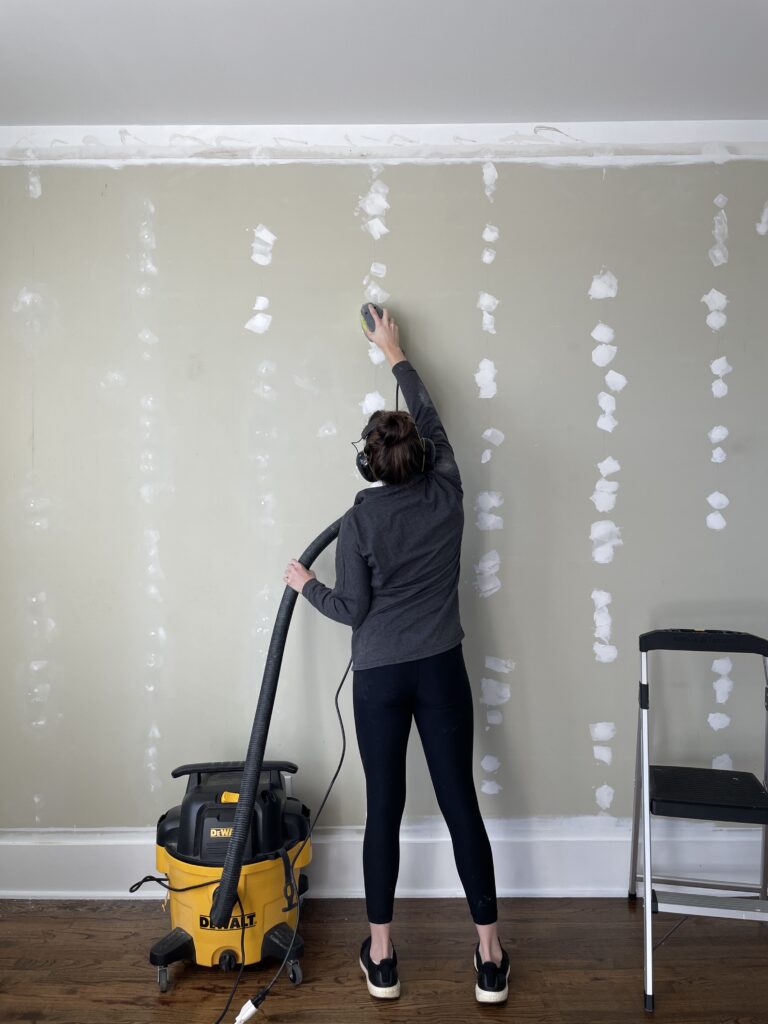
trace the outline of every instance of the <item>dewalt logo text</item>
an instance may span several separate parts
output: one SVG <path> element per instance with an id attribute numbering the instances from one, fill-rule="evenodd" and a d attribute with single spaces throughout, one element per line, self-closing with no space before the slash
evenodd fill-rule
<path id="1" fill-rule="evenodd" d="M 212 827 L 210 830 L 210 838 L 227 838 L 231 837 L 233 829 L 232 827 Z"/>

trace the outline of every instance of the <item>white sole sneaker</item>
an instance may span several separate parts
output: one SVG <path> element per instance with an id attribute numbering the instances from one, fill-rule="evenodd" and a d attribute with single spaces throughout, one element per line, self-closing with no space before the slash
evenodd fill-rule
<path id="1" fill-rule="evenodd" d="M 399 979 L 394 986 L 386 987 L 375 986 L 370 981 L 369 976 L 362 959 L 358 959 L 363 974 L 365 978 L 369 994 L 375 998 L 382 999 L 392 999 L 399 998 L 400 994 L 400 984 Z"/>
<path id="2" fill-rule="evenodd" d="M 511 968 L 511 963 L 506 972 L 505 985 L 504 989 L 499 992 L 493 992 L 482 989 L 476 983 L 475 990 L 475 996 L 477 1001 L 483 1003 L 500 1003 L 506 1001 L 508 997 L 508 980 Z M 473 968 L 477 975 L 477 970 L 473 957 Z"/>

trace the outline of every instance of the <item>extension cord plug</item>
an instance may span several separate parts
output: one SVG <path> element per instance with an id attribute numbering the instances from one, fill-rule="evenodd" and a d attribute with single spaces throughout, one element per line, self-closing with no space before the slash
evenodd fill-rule
<path id="1" fill-rule="evenodd" d="M 265 987 L 243 1005 L 236 1019 L 235 1024 L 244 1024 L 251 1019 L 257 1013 L 259 1008 L 266 998 L 269 993 L 269 988 Z"/>
<path id="2" fill-rule="evenodd" d="M 258 1006 L 254 1004 L 251 1000 L 248 1000 L 241 1009 L 236 1019 L 235 1024 L 244 1024 L 252 1018 L 258 1011 Z"/>

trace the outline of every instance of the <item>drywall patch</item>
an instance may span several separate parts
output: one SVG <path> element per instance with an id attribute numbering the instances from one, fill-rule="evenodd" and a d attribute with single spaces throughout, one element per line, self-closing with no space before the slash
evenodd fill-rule
<path id="1" fill-rule="evenodd" d="M 733 761 L 730 755 L 726 753 L 717 755 L 712 758 L 712 768 L 716 769 L 729 771 L 733 770 Z"/>
<path id="2" fill-rule="evenodd" d="M 474 376 L 475 381 L 479 390 L 478 398 L 485 399 L 489 399 L 494 397 L 497 392 L 496 375 L 497 371 L 494 362 L 488 359 L 482 359 L 479 364 L 478 370 Z"/>
<path id="3" fill-rule="evenodd" d="M 481 694 L 479 699 L 481 704 L 493 706 L 503 705 L 508 702 L 511 696 L 511 688 L 509 683 L 488 678 L 481 678 Z"/>
<path id="4" fill-rule="evenodd" d="M 713 731 L 719 731 L 729 726 L 731 721 L 730 716 L 724 713 L 710 713 L 707 720 L 710 727 Z"/>
<path id="5" fill-rule="evenodd" d="M 499 299 L 489 293 L 481 291 L 478 296 L 477 306 L 482 312 L 482 330 L 492 334 L 496 334 L 494 313 L 499 303 Z"/>
<path id="6" fill-rule="evenodd" d="M 598 806 L 602 811 L 608 811 L 613 801 L 615 793 L 614 788 L 607 784 L 604 784 L 597 788 L 595 794 L 595 799 Z"/>
<path id="7" fill-rule="evenodd" d="M 480 597 L 488 598 L 499 591 L 501 587 L 501 582 L 498 577 L 501 563 L 499 553 L 494 549 L 481 557 L 478 563 L 474 565 L 476 577 L 475 585 Z"/>
<path id="8" fill-rule="evenodd" d="M 701 302 L 706 304 L 709 311 L 705 321 L 712 331 L 718 331 L 727 323 L 727 317 L 724 311 L 728 303 L 727 295 L 713 288 L 701 298 Z"/>
<path id="9" fill-rule="evenodd" d="M 490 511 L 503 505 L 503 498 L 499 492 L 491 491 L 484 491 L 479 493 L 474 503 L 474 508 L 476 512 L 476 525 L 478 529 L 486 531 L 503 528 L 503 518 Z"/>
<path id="10" fill-rule="evenodd" d="M 245 329 L 257 334 L 264 334 L 270 327 L 272 320 L 272 315 L 265 311 L 269 308 L 269 299 L 265 296 L 258 296 L 254 304 L 253 308 L 255 315 L 248 320 L 245 325 Z"/>
<path id="11" fill-rule="evenodd" d="M 377 411 L 385 410 L 386 406 L 386 402 L 384 398 L 377 390 L 366 394 L 361 402 L 359 402 L 363 415 L 368 416 Z"/>
<path id="12" fill-rule="evenodd" d="M 497 186 L 498 176 L 498 171 L 492 162 L 485 162 L 482 167 L 482 173 L 484 189 L 486 196 L 493 203 L 493 196 Z"/>
<path id="13" fill-rule="evenodd" d="M 30 168 L 27 179 L 26 190 L 27 196 L 32 199 L 38 199 L 42 194 L 42 185 L 39 171 L 34 168 Z"/>
<path id="14" fill-rule="evenodd" d="M 714 203 L 718 210 L 714 216 L 712 234 L 716 243 L 709 249 L 709 257 L 713 267 L 719 267 L 728 262 L 729 254 L 726 243 L 728 236 L 728 224 L 727 215 L 724 208 L 728 198 L 721 194 L 715 198 Z"/>
<path id="15" fill-rule="evenodd" d="M 485 668 L 498 673 L 507 674 L 514 670 L 516 664 L 510 659 L 505 659 L 487 655 L 485 657 Z"/>
<path id="16" fill-rule="evenodd" d="M 603 268 L 599 274 L 594 275 L 588 292 L 590 299 L 603 299 L 614 298 L 618 293 L 618 281 L 615 275 L 609 270 Z"/>
<path id="17" fill-rule="evenodd" d="M 257 227 L 253 229 L 254 237 L 252 244 L 252 250 L 251 259 L 260 266 L 267 266 L 272 262 L 273 250 L 277 237 L 268 227 L 260 223 Z"/>

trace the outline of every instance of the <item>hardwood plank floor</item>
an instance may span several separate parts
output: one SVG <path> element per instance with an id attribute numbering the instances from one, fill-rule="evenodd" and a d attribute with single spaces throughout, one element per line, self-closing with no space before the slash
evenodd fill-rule
<path id="1" fill-rule="evenodd" d="M 256 1019 L 277 1024 L 390 1024 L 513 1021 L 523 1024 L 624 1024 L 641 1021 L 683 1024 L 768 1024 L 768 927 L 761 923 L 656 915 L 654 921 L 656 1013 L 651 1017 L 642 1010 L 642 904 L 633 911 L 623 899 L 502 899 L 500 906 L 501 936 L 512 962 L 509 1003 L 486 1008 L 475 1003 L 471 963 L 475 935 L 463 900 L 397 900 L 395 938 L 400 966 L 402 997 L 393 1003 L 374 1002 L 368 995 L 356 958 L 366 930 L 362 900 L 306 900 L 300 930 L 305 939 L 304 984 L 294 988 L 282 977 Z M 168 919 L 158 901 L 0 901 L 0 1022 L 8 1024 L 213 1024 L 224 1006 L 234 976 L 185 965 L 175 966 L 171 990 L 161 995 L 147 957 L 151 944 L 168 930 Z M 231 1024 L 244 1000 L 271 976 L 271 966 L 248 968 L 226 1020 Z"/>

